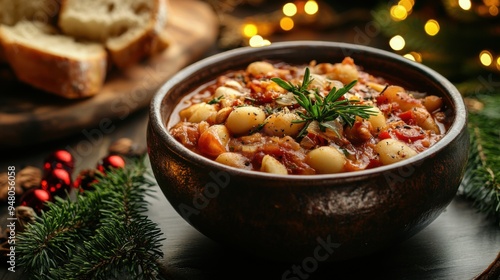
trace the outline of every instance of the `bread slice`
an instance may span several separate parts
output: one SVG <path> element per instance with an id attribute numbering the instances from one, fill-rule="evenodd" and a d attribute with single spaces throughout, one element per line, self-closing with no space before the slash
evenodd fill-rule
<path id="1" fill-rule="evenodd" d="M 63 33 L 78 38 L 102 42 L 108 51 L 113 64 L 120 68 L 126 67 L 139 61 L 145 57 L 164 49 L 167 45 L 160 35 L 164 29 L 166 22 L 167 5 L 166 0 L 63 0 L 58 23 Z"/>
<path id="2" fill-rule="evenodd" d="M 55 23 L 55 19 L 57 18 L 60 8 L 60 0 L 0 0 L 0 24 L 12 26 L 22 20 L 37 21 L 47 23 Z M 5 56 L 2 46 L 0 44 L 0 64 L 7 62 Z"/>
<path id="3" fill-rule="evenodd" d="M 14 71 L 18 79 L 40 89 L 68 98 L 81 98 L 94 95 L 99 92 L 104 82 L 107 68 L 107 54 L 101 44 L 78 42 L 73 38 L 59 34 L 57 30 L 50 25 L 39 22 L 22 21 L 13 26 L 0 26 L 0 42 L 3 46 L 5 55 L 8 62 Z"/>
<path id="4" fill-rule="evenodd" d="M 53 23 L 59 12 L 60 8 L 60 0 L 0 0 L 0 23 L 2 24 L 11 26 L 22 20 L 38 21 L 45 23 Z"/>
<path id="5" fill-rule="evenodd" d="M 7 0 L 0 0 L 0 22 L 1 24 L 12 25 L 16 23 L 17 21 L 17 13 L 16 11 L 17 1 Z"/>

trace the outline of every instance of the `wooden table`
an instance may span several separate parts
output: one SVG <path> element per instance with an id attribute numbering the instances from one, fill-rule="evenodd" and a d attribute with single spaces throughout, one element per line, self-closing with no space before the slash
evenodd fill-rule
<path id="1" fill-rule="evenodd" d="M 439 218 L 415 236 L 382 252 L 364 258 L 338 263 L 321 263 L 317 269 L 305 275 L 287 278 L 282 275 L 296 264 L 270 262 L 252 257 L 221 246 L 201 234 L 182 219 L 161 194 L 159 188 L 155 186 L 158 195 L 154 198 L 148 198 L 151 203 L 149 215 L 152 220 L 160 225 L 166 239 L 163 243 L 164 258 L 162 262 L 162 268 L 168 279 L 178 280 L 219 279 L 472 279 L 486 269 L 495 258 L 500 250 L 500 227 L 473 208 L 471 203 L 457 196 Z M 76 155 L 76 170 L 94 167 L 99 159 L 104 156 L 110 143 L 122 137 L 129 137 L 142 148 L 146 148 L 146 129 L 148 118 L 147 108 L 142 108 L 113 123 L 114 127 L 113 132 L 103 134 L 84 155 Z M 4 151 L 0 161 L 0 172 L 4 172 L 9 165 L 20 167 L 27 165 L 41 166 L 44 158 L 54 149 L 61 148 L 78 151 L 89 141 L 88 136 L 80 132 L 75 135 L 37 145 Z M 0 279 L 24 279 L 22 273 L 9 273 L 3 265 L 0 269 Z M 214 51 L 207 50 L 206 56 Z"/>

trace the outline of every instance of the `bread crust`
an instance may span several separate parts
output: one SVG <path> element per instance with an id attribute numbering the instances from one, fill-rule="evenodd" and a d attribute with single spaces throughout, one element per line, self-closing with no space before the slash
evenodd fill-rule
<path id="1" fill-rule="evenodd" d="M 84 60 L 77 60 L 45 52 L 18 42 L 4 40 L 4 51 L 8 62 L 19 80 L 29 84 L 37 88 L 50 92 L 65 98 L 72 99 L 89 97 L 98 93 L 104 82 L 106 74 L 106 54 L 104 50 L 101 52 Z"/>
<path id="2" fill-rule="evenodd" d="M 167 0 L 156 0 L 152 13 L 152 15 L 148 22 L 147 27 L 142 29 L 138 36 L 134 40 L 124 47 L 112 47 L 112 39 L 109 39 L 105 44 L 114 65 L 119 68 L 125 68 L 139 62 L 144 58 L 164 50 L 169 45 L 161 34 L 164 30 L 166 24 L 167 4 Z"/>
<path id="3" fill-rule="evenodd" d="M 122 37 L 123 41 L 119 41 L 118 37 L 107 38 L 104 42 L 98 42 L 102 45 L 101 51 L 83 58 L 72 58 L 55 52 L 45 51 L 38 46 L 10 38 L 0 25 L 0 63 L 5 62 L 10 66 L 19 80 L 32 86 L 68 99 L 73 99 L 89 97 L 98 93 L 101 89 L 111 67 L 116 67 L 122 69 L 138 63 L 145 58 L 160 52 L 167 48 L 169 43 L 165 33 L 166 18 L 168 6 L 168 0 L 147 0 L 153 3 L 151 14 L 146 24 L 125 32 L 124 36 L 131 37 Z M 43 10 L 59 12 L 54 16 L 60 16 L 65 10 L 70 9 L 68 0 L 46 0 L 46 3 L 54 3 Z"/>

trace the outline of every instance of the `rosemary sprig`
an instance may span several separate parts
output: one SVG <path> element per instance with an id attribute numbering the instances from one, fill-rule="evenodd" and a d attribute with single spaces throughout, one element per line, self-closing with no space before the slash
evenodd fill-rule
<path id="1" fill-rule="evenodd" d="M 216 97 L 214 98 L 209 101 L 208 102 L 207 104 L 211 105 L 219 103 L 221 100 L 222 99 L 224 98 L 224 95 L 220 95 L 222 96 Z"/>
<path id="2" fill-rule="evenodd" d="M 278 77 L 270 79 L 284 89 L 294 94 L 294 97 L 298 104 L 305 109 L 305 112 L 296 112 L 303 119 L 294 122 L 306 122 L 306 124 L 299 134 L 299 138 L 303 136 L 309 124 L 313 121 L 318 121 L 321 131 L 325 131 L 327 128 L 336 129 L 327 123 L 333 121 L 339 118 L 346 124 L 350 126 L 354 124 L 356 117 L 360 117 L 366 119 L 377 113 L 369 105 L 356 105 L 359 100 L 339 99 L 345 94 L 356 84 L 357 80 L 353 81 L 347 85 L 337 90 L 335 87 L 323 98 L 319 93 L 318 87 L 309 91 L 309 87 L 313 79 L 310 74 L 309 68 L 306 68 L 301 85 L 295 85 L 290 82 L 287 82 Z"/>

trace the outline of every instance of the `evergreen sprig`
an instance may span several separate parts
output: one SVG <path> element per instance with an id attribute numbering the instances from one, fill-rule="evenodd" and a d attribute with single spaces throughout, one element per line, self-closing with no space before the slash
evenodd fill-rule
<path id="1" fill-rule="evenodd" d="M 95 190 L 78 194 L 74 200 L 59 198 L 49 205 L 49 210 L 38 217 L 36 222 L 28 226 L 26 230 L 18 235 L 19 264 L 35 279 L 160 279 L 158 261 L 163 255 L 161 249 L 162 234 L 158 226 L 145 215 L 147 203 L 144 199 L 154 184 L 145 174 L 146 170 L 143 160 L 139 160 L 123 169 L 114 169 L 98 176 L 98 181 L 93 186 Z"/>
<path id="2" fill-rule="evenodd" d="M 483 96 L 479 100 L 486 106 L 482 110 L 469 112 L 468 126 L 471 142 L 469 154 L 469 161 L 466 170 L 464 179 L 461 185 L 461 193 L 466 197 L 472 200 L 475 207 L 488 215 L 496 218 L 500 226 L 500 129 L 498 125 L 494 125 L 500 123 L 500 114 L 497 112 L 500 105 L 500 94 Z"/>
<path id="3" fill-rule="evenodd" d="M 338 89 L 334 87 L 324 98 L 318 94 L 318 89 L 308 90 L 313 79 L 310 75 L 310 70 L 306 68 L 301 85 L 295 85 L 291 82 L 287 82 L 279 78 L 270 79 L 287 91 L 291 92 L 299 105 L 304 108 L 305 112 L 296 112 L 302 120 L 298 120 L 293 122 L 306 122 L 306 124 L 299 134 L 299 138 L 304 134 L 309 124 L 313 121 L 318 121 L 320 129 L 324 131 L 328 128 L 335 130 L 337 129 L 329 125 L 328 122 L 340 118 L 346 124 L 350 126 L 354 124 L 356 117 L 360 117 L 366 119 L 376 114 L 371 106 L 355 104 L 360 100 L 340 99 L 358 82 L 355 80 L 343 87 Z"/>

